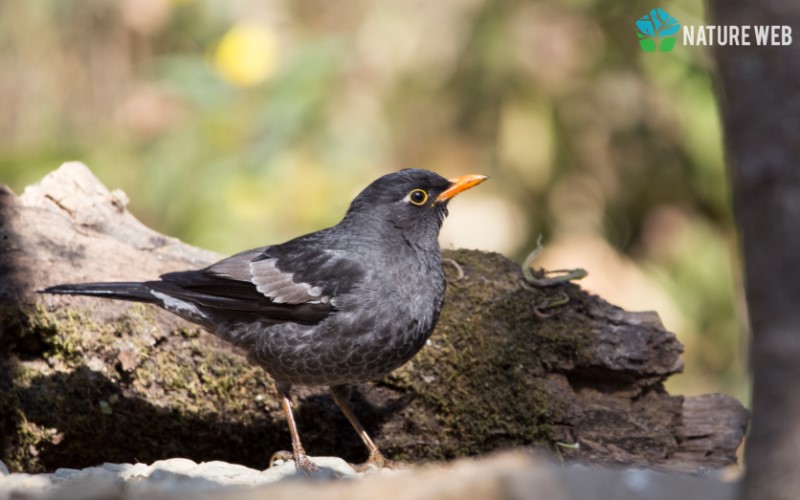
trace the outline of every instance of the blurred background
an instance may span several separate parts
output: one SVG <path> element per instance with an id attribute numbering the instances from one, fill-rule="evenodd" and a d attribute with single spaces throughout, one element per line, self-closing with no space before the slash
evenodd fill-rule
<path id="1" fill-rule="evenodd" d="M 521 263 L 543 234 L 545 250 L 533 265 L 550 268 L 581 267 L 590 271 L 582 286 L 627 309 L 656 310 L 686 346 L 686 373 L 669 381 L 669 390 L 691 395 L 719 390 L 749 401 L 743 357 L 745 337 L 739 270 L 710 56 L 703 48 L 678 46 L 670 53 L 642 53 L 639 48 L 633 23 L 655 5 L 617 0 L 395 0 L 382 2 L 361 0 L 42 0 L 31 2 L 0 1 L 0 181 L 18 192 L 67 160 L 83 160 L 109 188 L 122 188 L 131 200 L 129 208 L 145 225 L 223 254 L 279 241 L 338 222 L 352 197 L 375 177 L 403 167 L 426 167 L 447 176 L 483 172 L 494 179 L 454 201 L 442 237 L 443 246 L 496 250 Z M 660 6 L 684 25 L 704 23 L 703 2 L 676 0 Z"/>

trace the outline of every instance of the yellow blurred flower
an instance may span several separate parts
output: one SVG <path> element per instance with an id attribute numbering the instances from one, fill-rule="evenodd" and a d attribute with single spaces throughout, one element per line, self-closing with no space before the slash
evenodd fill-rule
<path id="1" fill-rule="evenodd" d="M 254 86 L 267 80 L 274 72 L 277 65 L 278 55 L 278 43 L 274 32 L 264 26 L 247 23 L 241 23 L 235 25 L 225 33 L 218 44 L 215 55 L 215 70 L 227 81 L 235 85 L 245 87 Z"/>

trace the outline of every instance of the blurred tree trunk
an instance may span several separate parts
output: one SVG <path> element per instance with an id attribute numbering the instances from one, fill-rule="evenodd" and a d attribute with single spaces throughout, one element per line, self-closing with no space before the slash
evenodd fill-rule
<path id="1" fill-rule="evenodd" d="M 753 405 L 753 423 L 746 453 L 747 472 L 744 487 L 744 499 L 796 499 L 800 493 L 800 401 L 794 389 L 800 380 L 800 225 L 800 52 L 800 43 L 795 39 L 790 46 L 760 47 L 717 47 L 716 55 L 722 92 L 724 124 L 732 175 L 734 207 L 743 247 L 747 300 L 752 329 Z M 779 0 L 714 0 L 711 25 L 787 25 L 795 28 L 793 37 L 800 36 L 800 2 Z"/>

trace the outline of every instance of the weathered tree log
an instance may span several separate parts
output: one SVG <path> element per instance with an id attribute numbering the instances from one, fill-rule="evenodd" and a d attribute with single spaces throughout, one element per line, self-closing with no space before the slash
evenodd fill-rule
<path id="1" fill-rule="evenodd" d="M 87 298 L 36 296 L 33 290 L 63 282 L 151 279 L 160 273 L 205 265 L 220 257 L 147 229 L 125 210 L 125 194 L 107 191 L 82 164 L 70 162 L 18 196 L 0 189 L 0 430 L 3 460 L 12 470 L 38 471 L 108 462 L 151 461 L 176 455 L 204 461 L 218 459 L 264 468 L 271 453 L 289 446 L 288 433 L 268 375 L 215 337 L 153 307 Z M 461 250 L 445 253 L 465 271 L 461 279 L 452 274 L 442 318 L 429 344 L 411 362 L 382 380 L 359 386 L 354 396 L 355 409 L 388 456 L 399 460 L 420 461 L 478 454 L 505 447 L 580 443 L 580 449 L 560 449 L 567 459 L 692 471 L 735 463 L 748 415 L 737 400 L 720 394 L 689 398 L 667 395 L 662 381 L 681 370 L 681 343 L 664 329 L 655 313 L 629 313 L 571 285 L 533 291 L 525 286 L 519 266 L 497 254 Z M 323 388 L 299 388 L 298 425 L 311 455 L 335 454 L 356 462 L 364 457 L 364 449 Z M 535 307 L 565 293 L 569 303 L 549 310 L 551 317 L 538 318 Z"/>

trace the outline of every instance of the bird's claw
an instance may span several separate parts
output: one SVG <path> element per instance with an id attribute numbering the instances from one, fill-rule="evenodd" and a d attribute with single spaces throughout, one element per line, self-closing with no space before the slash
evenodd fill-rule
<path id="1" fill-rule="evenodd" d="M 310 474 L 316 472 L 318 469 L 317 465 L 312 462 L 305 453 L 296 455 L 293 453 L 285 450 L 281 450 L 274 453 L 270 458 L 269 467 L 272 468 L 276 461 L 294 461 L 297 470 L 306 474 Z"/>
<path id="2" fill-rule="evenodd" d="M 300 455 L 295 458 L 295 462 L 297 470 L 306 474 L 311 474 L 317 471 L 318 469 L 317 465 L 312 462 L 306 455 Z"/>
<path id="3" fill-rule="evenodd" d="M 364 462 L 360 464 L 352 464 L 353 469 L 357 472 L 367 472 L 371 470 L 390 469 L 397 469 L 401 467 L 398 463 L 385 458 L 379 451 L 370 454 L 369 458 Z"/>

